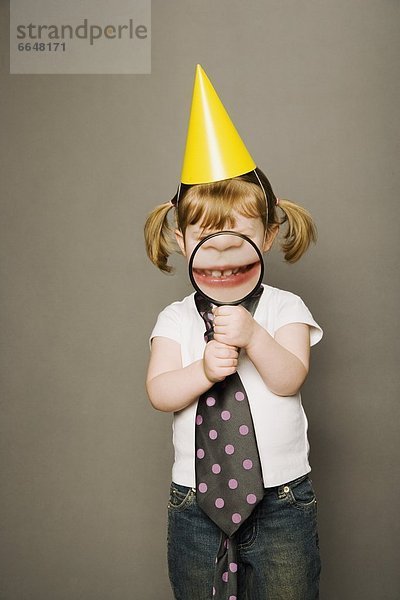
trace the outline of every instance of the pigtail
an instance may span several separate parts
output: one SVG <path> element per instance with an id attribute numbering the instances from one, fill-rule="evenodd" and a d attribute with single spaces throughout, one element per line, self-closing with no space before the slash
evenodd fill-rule
<path id="1" fill-rule="evenodd" d="M 167 202 L 155 207 L 149 215 L 146 221 L 144 229 L 145 244 L 147 253 L 151 261 L 162 271 L 169 273 L 174 269 L 167 264 L 169 255 L 175 250 L 174 237 L 174 232 L 168 221 L 168 213 L 172 206 L 171 202 Z"/>
<path id="2" fill-rule="evenodd" d="M 309 212 L 299 205 L 286 199 L 279 198 L 278 208 L 281 208 L 284 214 L 283 218 L 279 221 L 280 225 L 287 224 L 287 229 L 283 236 L 281 243 L 281 247 L 286 261 L 293 263 L 298 261 L 308 248 L 311 242 L 315 243 L 317 239 L 317 230 L 314 222 Z"/>

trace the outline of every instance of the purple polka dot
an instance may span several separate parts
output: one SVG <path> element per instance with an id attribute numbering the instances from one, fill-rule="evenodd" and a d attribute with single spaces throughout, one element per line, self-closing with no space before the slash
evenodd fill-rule
<path id="1" fill-rule="evenodd" d="M 233 478 L 229 480 L 228 485 L 230 489 L 236 489 L 238 487 L 238 483 L 236 479 Z"/>
<path id="2" fill-rule="evenodd" d="M 213 320 L 214 318 L 214 314 L 210 312 L 207 314 L 207 316 L 209 320 Z"/>
<path id="3" fill-rule="evenodd" d="M 218 435 L 217 431 L 212 429 L 212 430 L 209 431 L 209 435 L 210 439 L 214 440 L 216 439 Z"/>
<path id="4" fill-rule="evenodd" d="M 225 450 L 226 454 L 230 455 L 234 453 L 235 450 L 233 445 L 229 444 L 228 443 L 225 447 Z"/>
<path id="5" fill-rule="evenodd" d="M 232 515 L 232 521 L 236 524 L 238 524 L 241 520 L 242 518 L 240 514 L 239 513 L 235 513 L 233 514 Z"/>
<path id="6" fill-rule="evenodd" d="M 241 435 L 247 435 L 249 431 L 249 429 L 247 425 L 242 425 L 239 427 L 239 431 Z"/>
<path id="7" fill-rule="evenodd" d="M 201 425 L 203 421 L 203 417 L 201 415 L 197 415 L 196 419 L 196 423 L 197 425 Z"/>
<path id="8" fill-rule="evenodd" d="M 230 595 L 229 598 L 229 600 L 237 600 L 237 596 L 235 595 Z"/>
<path id="9" fill-rule="evenodd" d="M 225 421 L 229 420 L 231 416 L 230 412 L 226 410 L 221 412 L 221 418 Z"/>
<path id="10" fill-rule="evenodd" d="M 198 485 L 198 489 L 201 493 L 205 493 L 207 491 L 208 487 L 206 483 L 201 483 Z"/>
<path id="11" fill-rule="evenodd" d="M 223 508 L 223 507 L 225 503 L 223 499 L 221 498 L 217 498 L 215 501 L 215 506 L 218 508 Z"/>
<path id="12" fill-rule="evenodd" d="M 244 392 L 239 391 L 235 393 L 235 399 L 239 401 L 243 401 L 245 397 L 243 393 Z"/>
<path id="13" fill-rule="evenodd" d="M 211 396 L 206 399 L 206 404 L 210 407 L 215 405 L 216 401 L 214 397 Z"/>
<path id="14" fill-rule="evenodd" d="M 225 582 L 229 581 L 228 580 L 228 575 L 229 575 L 227 571 L 223 573 L 222 576 L 222 580 Z"/>
<path id="15" fill-rule="evenodd" d="M 249 470 L 253 467 L 253 464 L 251 460 L 249 459 L 245 459 L 242 464 L 243 464 L 244 469 Z"/>
<path id="16" fill-rule="evenodd" d="M 204 449 L 200 448 L 197 451 L 197 457 L 200 459 L 204 458 L 205 454 L 205 453 Z"/>
<path id="17" fill-rule="evenodd" d="M 231 572 L 237 572 L 238 567 L 237 563 L 233 562 L 232 561 L 229 565 L 229 568 Z"/>
<path id="18" fill-rule="evenodd" d="M 257 499 L 256 495 L 252 494 L 248 494 L 246 498 L 248 504 L 255 504 L 257 500 Z"/>
<path id="19" fill-rule="evenodd" d="M 221 466 L 217 463 L 216 463 L 212 465 L 212 472 L 215 474 L 219 474 L 221 471 Z"/>

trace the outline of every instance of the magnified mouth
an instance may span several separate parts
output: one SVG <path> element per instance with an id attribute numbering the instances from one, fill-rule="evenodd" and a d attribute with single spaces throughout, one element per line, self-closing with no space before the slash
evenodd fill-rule
<path id="1" fill-rule="evenodd" d="M 208 285 L 216 285 L 233 286 L 243 284 L 253 277 L 257 273 L 259 273 L 260 263 L 261 262 L 257 261 L 256 262 L 241 266 L 223 266 L 215 267 L 207 269 L 193 269 L 193 273 L 199 285 L 203 284 Z"/>

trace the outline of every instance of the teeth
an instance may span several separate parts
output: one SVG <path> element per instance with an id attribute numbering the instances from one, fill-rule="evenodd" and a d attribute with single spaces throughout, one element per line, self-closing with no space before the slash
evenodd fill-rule
<path id="1" fill-rule="evenodd" d="M 245 272 L 248 268 L 248 266 L 243 266 L 241 267 L 237 267 L 233 269 L 228 269 L 223 271 L 215 269 L 213 270 L 207 269 L 203 269 L 202 272 L 205 276 L 212 276 L 218 278 L 225 277 L 229 277 L 229 276 L 238 274 L 240 272 Z"/>
<path id="2" fill-rule="evenodd" d="M 213 270 L 209 273 L 214 277 L 227 277 L 232 275 L 233 273 L 234 275 L 237 274 L 239 272 L 239 268 L 233 270 L 231 269 L 225 270 L 223 271 L 217 270 Z"/>

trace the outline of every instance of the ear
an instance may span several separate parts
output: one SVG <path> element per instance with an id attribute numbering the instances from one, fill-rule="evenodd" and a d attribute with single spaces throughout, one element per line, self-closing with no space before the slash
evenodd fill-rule
<path id="1" fill-rule="evenodd" d="M 263 249 L 263 253 L 269 251 L 279 231 L 279 224 L 276 224 L 272 225 L 267 236 L 267 232 L 264 239 Z"/>
<path id="2" fill-rule="evenodd" d="M 176 240 L 181 251 L 184 256 L 186 256 L 185 246 L 184 237 L 182 233 L 179 229 L 175 229 L 174 233 L 175 233 Z"/>

